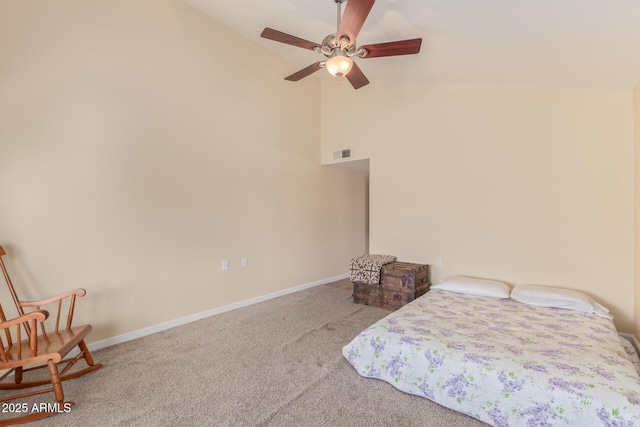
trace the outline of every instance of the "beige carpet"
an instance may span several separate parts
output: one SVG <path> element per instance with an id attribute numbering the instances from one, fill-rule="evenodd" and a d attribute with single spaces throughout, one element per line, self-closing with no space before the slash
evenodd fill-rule
<path id="1" fill-rule="evenodd" d="M 66 398 L 75 402 L 72 411 L 35 422 L 34 426 L 293 426 L 486 426 L 481 422 L 437 405 L 423 398 L 406 394 L 381 381 L 360 377 L 341 354 L 341 348 L 363 329 L 389 313 L 379 308 L 352 304 L 350 291 L 329 286 L 318 286 L 313 288 L 219 315 L 95 352 L 94 357 L 106 367 L 87 376 L 64 383 Z M 42 397 L 30 401 L 42 402 Z"/>

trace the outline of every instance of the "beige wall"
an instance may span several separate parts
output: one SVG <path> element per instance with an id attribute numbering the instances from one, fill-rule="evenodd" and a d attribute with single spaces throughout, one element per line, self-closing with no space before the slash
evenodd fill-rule
<path id="1" fill-rule="evenodd" d="M 80 302 L 78 317 L 94 325 L 91 342 L 239 301 L 346 273 L 349 259 L 365 251 L 366 177 L 340 169 L 320 166 L 320 83 L 314 78 L 294 84 L 282 80 L 292 66 L 178 0 L 59 0 L 51 3 L 32 0 L 5 0 L 0 5 L 0 242 L 11 254 L 5 258 L 23 299 L 41 298 L 75 287 L 85 287 L 89 295 Z M 222 259 L 229 259 L 230 271 L 221 272 Z M 249 267 L 240 269 L 240 257 L 248 257 Z M 6 291 L 1 288 L 0 299 L 7 304 Z"/>
<path id="2" fill-rule="evenodd" d="M 635 213 L 634 217 L 635 221 L 635 254 L 634 258 L 635 266 L 635 304 L 634 308 L 635 334 L 636 338 L 640 336 L 640 80 L 634 90 L 634 151 L 635 165 L 634 169 L 635 175 Z"/>
<path id="3" fill-rule="evenodd" d="M 398 82 L 375 81 L 357 92 L 328 80 L 322 85 L 322 162 L 332 163 L 332 151 L 350 147 L 354 158 L 370 158 L 370 252 L 396 255 L 403 260 L 433 264 L 442 257 L 443 267 L 433 269 L 434 282 L 454 273 L 504 280 L 514 284 L 534 283 L 582 290 L 612 309 L 618 329 L 632 332 L 634 319 L 634 262 L 633 101 L 631 91 Z"/>

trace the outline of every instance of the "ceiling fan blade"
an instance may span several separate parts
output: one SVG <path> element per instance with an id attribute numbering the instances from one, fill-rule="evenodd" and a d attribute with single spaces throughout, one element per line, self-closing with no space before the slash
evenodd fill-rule
<path id="1" fill-rule="evenodd" d="M 339 40 L 344 36 L 348 37 L 351 44 L 355 44 L 356 39 L 373 5 L 375 0 L 348 0 L 337 34 L 337 39 Z"/>
<path id="2" fill-rule="evenodd" d="M 392 56 L 416 54 L 420 51 L 422 41 L 421 37 L 416 39 L 405 40 L 399 41 L 382 43 L 360 46 L 359 49 L 363 49 L 367 51 L 367 54 L 362 59 L 369 58 Z"/>
<path id="3" fill-rule="evenodd" d="M 285 80 L 292 81 L 298 81 L 305 77 L 306 77 L 319 70 L 323 67 L 321 62 L 317 62 L 285 78 Z"/>
<path id="4" fill-rule="evenodd" d="M 306 49 L 313 50 L 317 47 L 321 47 L 316 43 L 312 42 L 269 28 L 265 28 L 261 34 L 261 37 L 283 43 L 299 47 Z"/>
<path id="5" fill-rule="evenodd" d="M 355 89 L 358 89 L 370 83 L 362 71 L 354 61 L 352 68 L 346 77 Z"/>

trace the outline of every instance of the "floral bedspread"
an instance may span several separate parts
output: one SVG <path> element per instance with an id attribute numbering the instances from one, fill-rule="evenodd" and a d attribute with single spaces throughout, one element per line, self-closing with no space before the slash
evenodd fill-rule
<path id="1" fill-rule="evenodd" d="M 640 425 L 640 378 L 626 354 L 611 320 L 580 312 L 531 306 L 514 301 L 458 294 L 439 290 L 431 291 L 369 327 L 343 348 L 343 354 L 362 376 L 384 380 L 402 391 L 421 396 L 495 426 L 587 426 L 628 427 Z"/>

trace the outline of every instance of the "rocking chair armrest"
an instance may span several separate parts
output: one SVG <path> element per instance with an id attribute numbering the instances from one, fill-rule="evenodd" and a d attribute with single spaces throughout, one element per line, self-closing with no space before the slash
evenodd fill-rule
<path id="1" fill-rule="evenodd" d="M 86 291 L 80 287 L 76 289 L 72 290 L 51 298 L 45 300 L 37 301 L 23 301 L 19 303 L 21 307 L 37 307 L 48 304 L 73 296 L 73 295 L 81 297 L 86 295 Z"/>
<path id="2" fill-rule="evenodd" d="M 21 315 L 15 318 L 0 322 L 0 330 L 5 336 L 0 341 L 0 369 L 7 370 L 2 379 L 6 377 L 8 372 L 12 372 L 17 367 L 23 366 L 22 361 L 28 361 L 37 356 L 38 348 L 38 325 L 43 325 L 43 322 L 48 318 L 49 314 L 46 310 L 37 310 L 35 311 Z M 21 332 L 24 328 L 27 338 L 23 340 Z M 12 333 L 12 327 L 15 334 L 15 343 L 13 342 Z M 28 352 L 26 356 L 23 350 L 27 346 Z"/>
<path id="3" fill-rule="evenodd" d="M 0 329 L 4 329 L 27 322 L 30 320 L 35 319 L 38 323 L 42 322 L 47 319 L 49 315 L 48 311 L 44 310 L 37 310 L 8 320 L 4 322 L 0 322 Z"/>
<path id="4" fill-rule="evenodd" d="M 20 308 L 35 308 L 36 311 L 40 310 L 41 306 L 55 303 L 57 307 L 52 314 L 52 319 L 56 319 L 54 320 L 56 334 L 61 326 L 60 320 L 63 319 L 63 327 L 69 330 L 72 327 L 76 297 L 82 297 L 87 293 L 83 288 L 78 288 L 48 299 L 39 301 L 28 301 L 19 303 Z M 66 306 L 67 311 L 65 315 L 63 312 L 63 305 Z"/>

